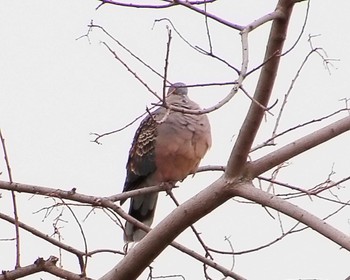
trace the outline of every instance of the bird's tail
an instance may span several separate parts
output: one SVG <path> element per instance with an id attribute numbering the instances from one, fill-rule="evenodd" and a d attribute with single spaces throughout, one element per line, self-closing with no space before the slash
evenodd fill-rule
<path id="1" fill-rule="evenodd" d="M 129 214 L 136 219 L 148 226 L 152 224 L 154 216 L 157 201 L 158 197 L 158 193 L 151 193 L 149 194 L 141 195 L 131 198 L 130 206 L 129 210 Z M 125 225 L 124 238 L 124 242 L 136 242 L 141 240 L 146 234 L 146 232 L 138 228 L 132 224 L 127 221 Z"/>

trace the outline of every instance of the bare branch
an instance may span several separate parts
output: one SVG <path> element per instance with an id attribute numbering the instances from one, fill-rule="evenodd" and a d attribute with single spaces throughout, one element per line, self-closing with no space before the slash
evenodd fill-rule
<path id="1" fill-rule="evenodd" d="M 235 196 L 239 196 L 244 198 L 274 209 L 288 216 L 293 218 L 298 221 L 303 223 L 316 231 L 322 235 L 336 243 L 350 252 L 350 237 L 342 232 L 334 228 L 328 224 L 323 220 L 302 209 L 297 206 L 292 204 L 287 201 L 280 198 L 272 194 L 267 193 L 255 187 L 249 183 L 243 183 L 238 187 L 234 185 L 231 189 L 231 195 Z"/>
<path id="2" fill-rule="evenodd" d="M 260 69 L 261 68 L 267 63 L 274 57 L 280 54 L 278 52 L 277 50 L 275 53 L 270 56 L 270 57 L 266 59 L 259 65 L 250 70 L 246 73 L 246 77 L 253 73 L 254 72 Z"/>
<path id="3" fill-rule="evenodd" d="M 336 182 L 332 182 L 332 183 L 327 182 L 326 184 L 322 184 L 322 185 L 309 191 L 311 195 L 316 195 L 326 190 L 328 190 L 336 186 L 338 186 L 343 183 L 349 180 L 350 180 L 350 176 L 348 176 Z"/>
<path id="4" fill-rule="evenodd" d="M 143 117 L 148 113 L 146 112 L 137 117 L 133 120 L 122 127 L 112 131 L 100 134 L 96 133 L 90 133 L 90 135 L 93 135 L 97 137 L 93 140 L 90 141 L 98 144 L 102 144 L 99 141 L 101 138 L 121 131 L 132 125 L 137 121 Z M 151 110 L 156 106 L 153 106 L 149 109 Z"/>
<path id="5" fill-rule="evenodd" d="M 116 43 L 123 49 L 132 57 L 135 59 L 147 68 L 152 72 L 158 76 L 159 78 L 163 79 L 163 76 L 152 67 L 143 60 L 138 56 L 135 54 L 128 48 L 113 36 L 103 27 L 92 23 L 89 25 L 88 26 L 90 29 L 95 28 L 99 29 L 104 33 Z"/>
<path id="6" fill-rule="evenodd" d="M 283 162 L 288 160 L 293 157 L 297 155 L 321 144 L 349 130 L 350 130 L 350 115 L 325 127 L 321 129 L 303 137 L 277 150 L 266 155 L 259 159 L 249 163 L 247 172 L 252 179 L 261 174 Z"/>
<path id="7" fill-rule="evenodd" d="M 205 256 L 210 258 L 212 260 L 214 259 L 208 250 L 206 245 L 202 238 L 201 239 L 200 235 L 196 229 L 192 224 L 190 227 L 192 231 L 201 245 L 205 252 Z M 173 201 L 177 207 L 180 205 L 176 198 L 171 190 L 170 189 L 167 193 Z"/>
<path id="8" fill-rule="evenodd" d="M 12 271 L 3 271 L 0 276 L 0 280 L 13 280 L 34 274 L 43 271 L 47 272 L 63 279 L 74 280 L 91 280 L 91 278 L 84 277 L 82 276 L 60 268 L 56 266 L 58 259 L 52 255 L 49 259 L 45 260 L 42 258 L 38 258 L 34 263 L 34 264 L 19 268 Z"/>
<path id="9" fill-rule="evenodd" d="M 274 139 L 276 135 L 276 132 L 280 123 L 281 118 L 284 111 L 284 109 L 287 103 L 287 101 L 294 86 L 294 85 L 298 78 L 302 70 L 313 53 L 317 51 L 317 49 L 312 49 L 306 56 L 298 69 L 288 89 L 286 95 L 285 93 L 284 98 L 278 115 L 276 119 L 275 125 L 272 133 L 272 137 L 270 138 Z"/>
<path id="10" fill-rule="evenodd" d="M 169 106 L 170 109 L 176 111 L 188 114 L 203 114 L 211 112 L 216 110 L 220 108 L 231 100 L 237 92 L 238 90 L 242 85 L 244 79 L 247 72 L 248 64 L 248 56 L 249 58 L 248 49 L 248 34 L 249 30 L 248 29 L 244 29 L 241 33 L 242 47 L 242 64 L 240 73 L 235 85 L 231 90 L 227 96 L 215 105 L 206 109 L 198 110 L 189 110 L 181 108 L 174 106 Z"/>
<path id="11" fill-rule="evenodd" d="M 213 14 L 207 12 L 193 5 L 188 1 L 177 0 L 175 1 L 171 0 L 167 0 L 165 1 L 170 3 L 174 2 L 180 5 L 192 10 L 209 18 L 222 24 L 234 29 L 241 31 L 245 28 L 242 26 L 228 21 Z"/>
<path id="12" fill-rule="evenodd" d="M 239 74 L 239 70 L 235 67 L 229 63 L 229 62 L 213 53 L 213 50 L 211 49 L 208 51 L 207 51 L 200 47 L 192 44 L 179 32 L 170 19 L 166 18 L 159 18 L 161 19 L 156 19 L 154 23 L 160 22 L 163 21 L 167 21 L 172 27 L 175 32 L 189 47 L 202 54 L 204 54 L 213 58 L 223 63 L 231 69 L 232 69 L 238 74 Z"/>
<path id="13" fill-rule="evenodd" d="M 169 8 L 178 5 L 175 1 L 168 4 L 159 5 L 145 4 L 140 4 L 126 3 L 118 1 L 108 0 L 98 0 L 102 2 L 96 9 L 100 8 L 101 6 L 105 4 L 109 4 L 126 7 L 132 8 L 151 9 L 160 9 Z M 198 5 L 215 2 L 217 0 L 204 0 L 200 1 L 187 1 L 192 5 Z"/>
<path id="14" fill-rule="evenodd" d="M 157 192 L 166 191 L 173 188 L 177 188 L 177 186 L 165 184 L 160 184 L 162 185 L 155 186 L 151 186 L 146 188 L 136 189 L 131 191 L 123 192 L 119 194 L 113 195 L 105 198 L 112 201 L 118 201 L 127 199 L 133 197 L 145 194 Z"/>
<path id="15" fill-rule="evenodd" d="M 121 255 L 125 255 L 125 253 L 121 251 L 109 249 L 95 249 L 97 250 L 90 251 L 88 252 L 88 256 L 91 256 L 95 254 L 104 253 L 109 253 Z"/>
<path id="16" fill-rule="evenodd" d="M 85 261 L 82 260 L 82 258 L 78 258 L 79 260 L 80 267 L 81 271 L 81 275 L 86 276 L 86 270 L 88 258 L 88 249 L 87 240 L 83 229 L 82 226 L 74 212 L 69 205 L 65 203 L 63 199 L 60 199 L 69 210 L 71 214 L 76 222 L 79 228 L 81 235 L 83 239 L 85 252 L 84 257 L 85 257 Z"/>
<path id="17" fill-rule="evenodd" d="M 83 203 L 87 203 L 92 205 L 111 209 L 123 218 L 136 226 L 144 231 L 149 232 L 150 228 L 145 225 L 137 220 L 126 213 L 117 205 L 111 200 L 107 198 L 101 197 L 96 197 L 77 193 L 76 190 L 72 191 L 67 191 L 56 189 L 44 187 L 30 185 L 26 185 L 17 183 L 11 183 L 0 181 L 0 189 L 11 190 L 15 191 L 60 198 L 79 202 Z M 175 242 L 170 242 L 166 245 L 170 245 L 177 249 L 202 262 L 210 266 L 226 275 L 232 276 L 235 279 L 244 280 L 244 278 L 239 276 L 235 273 L 228 270 L 216 263 L 185 247 Z M 135 249 L 140 247 L 140 244 L 134 248 L 125 256 L 129 256 Z M 164 239 L 160 244 L 167 241 Z"/>
<path id="18" fill-rule="evenodd" d="M 266 107 L 265 107 L 262 105 L 252 97 L 249 94 L 244 88 L 242 85 L 240 89 L 242 90 L 242 91 L 251 101 L 256 103 L 256 105 L 260 106 L 262 109 L 271 115 L 273 115 L 269 110 L 271 109 Z M 273 103 L 272 108 L 274 105 Z"/>
<path id="19" fill-rule="evenodd" d="M 166 86 L 168 71 L 169 60 L 170 50 L 171 39 L 172 39 L 171 33 L 171 29 L 168 29 L 168 38 L 166 50 L 165 63 L 164 67 L 163 84 L 163 103 L 165 103 L 166 97 Z"/>
<path id="20" fill-rule="evenodd" d="M 323 121 L 324 120 L 334 116 L 342 112 L 350 112 L 350 109 L 348 108 L 343 108 L 336 111 L 316 119 L 313 119 L 304 123 L 291 127 L 279 133 L 268 139 L 261 144 L 257 145 L 256 147 L 252 148 L 251 152 L 253 152 L 263 147 L 270 145 L 275 145 L 274 141 L 275 139 L 284 135 L 292 131 L 306 126 L 312 124 Z"/>
<path id="21" fill-rule="evenodd" d="M 287 188 L 301 192 L 309 195 L 310 194 L 307 190 L 294 186 L 290 184 L 284 183 L 271 178 L 266 178 L 262 176 L 258 176 L 258 179 L 261 180 L 266 181 L 272 184 L 274 184 Z"/>
<path id="22" fill-rule="evenodd" d="M 307 24 L 307 22 L 309 15 L 311 0 L 302 0 L 308 2 L 307 5 L 306 11 L 303 24 L 300 32 L 296 40 L 292 46 L 280 56 L 284 56 L 286 55 L 290 52 L 296 47 L 300 40 L 305 30 L 305 28 Z"/>
<path id="23" fill-rule="evenodd" d="M 121 58 L 117 55 L 115 51 L 112 50 L 106 42 L 102 42 L 102 43 L 114 56 L 134 77 L 143 85 L 147 88 L 147 90 L 151 93 L 160 101 L 162 101 L 162 98 L 145 83 L 137 74 L 137 73 L 132 70 Z"/>
<path id="24" fill-rule="evenodd" d="M 213 48 L 212 43 L 210 32 L 208 20 L 208 18 L 205 14 L 205 24 L 207 36 L 209 48 L 209 52 L 211 53 L 213 52 Z M 207 12 L 207 5 L 205 2 L 204 6 L 204 10 L 206 14 Z"/>
<path id="25" fill-rule="evenodd" d="M 14 222 L 15 227 L 16 243 L 16 263 L 15 268 L 19 268 L 21 266 L 20 263 L 20 245 L 19 224 L 19 220 L 17 207 L 16 196 L 14 191 L 11 191 L 12 202 L 13 208 L 14 218 L 15 224 Z M 4 157 L 7 169 L 8 176 L 11 183 L 13 182 L 11 169 L 9 160 L 5 143 L 5 141 L 0 128 L 0 138 L 4 155 Z"/>
<path id="26" fill-rule="evenodd" d="M 24 223 L 19 221 L 18 226 L 19 224 L 19 227 L 44 240 L 66 251 L 76 255 L 79 259 L 80 258 L 85 255 L 85 252 L 83 252 L 70 246 L 63 243 L 51 237 L 44 233 L 43 233 L 35 228 L 28 225 Z M 0 219 L 4 220 L 13 224 L 15 223 L 15 220 L 9 216 L 2 213 L 0 213 Z"/>
<path id="27" fill-rule="evenodd" d="M 224 181 L 221 178 L 209 187 L 202 191 L 190 200 L 183 203 L 172 212 L 141 240 L 113 269 L 101 278 L 101 280 L 107 280 L 112 278 L 125 279 L 134 279 L 150 264 L 155 257 L 159 255 L 164 248 L 170 244 L 180 250 L 176 243 L 172 242 L 175 237 L 200 218 L 204 216 L 220 205 L 229 198 L 222 189 Z M 225 276 L 229 276 L 234 279 L 245 279 L 235 273 L 221 268 L 223 267 L 194 252 L 192 256 L 201 261 L 222 272 Z M 137 262 L 138 266 L 136 267 L 130 264 Z M 215 192 L 215 199 L 212 197 Z M 206 203 L 201 202 L 206 201 Z"/>
<path id="28" fill-rule="evenodd" d="M 281 16 L 274 20 L 271 29 L 264 61 L 271 57 L 272 57 L 262 68 L 254 96 L 254 99 L 260 104 L 267 107 L 268 102 L 272 91 L 278 68 L 280 59 L 278 55 L 274 56 L 275 53 L 281 53 L 285 39 L 290 16 L 293 8 L 293 2 L 289 0 L 280 0 L 277 6 L 276 10 Z M 232 178 L 240 174 L 248 157 L 251 147 L 264 115 L 265 111 L 254 102 L 252 102 L 239 134 L 228 161 L 227 168 L 225 173 L 228 178 Z"/>
<path id="29" fill-rule="evenodd" d="M 13 182 L 12 178 L 12 174 L 9 160 L 5 143 L 5 140 L 2 134 L 1 128 L 0 130 L 0 138 L 2 146 L 3 154 L 4 152 L 4 157 L 6 165 L 8 175 L 10 183 L 11 182 Z M 16 209 L 13 210 L 16 212 Z"/>
<path id="30" fill-rule="evenodd" d="M 236 255 L 240 255 L 255 252 L 266 248 L 269 247 L 278 242 L 284 238 L 288 235 L 289 235 L 295 232 L 296 227 L 301 223 L 298 222 L 286 232 L 284 233 L 280 236 L 276 238 L 276 239 L 269 242 L 265 244 L 255 248 L 251 249 L 247 249 L 242 251 L 236 252 L 233 253 Z"/>
<path id="31" fill-rule="evenodd" d="M 274 10 L 276 11 L 267 14 L 258 19 L 255 20 L 251 23 L 244 27 L 244 29 L 248 31 L 248 32 L 252 31 L 262 25 L 270 21 L 277 19 L 281 17 L 281 13 L 277 10 Z"/>
<path id="32" fill-rule="evenodd" d="M 205 166 L 199 167 L 197 171 L 196 172 L 196 173 L 208 171 L 225 171 L 226 167 L 227 166 L 217 165 L 209 165 Z"/>

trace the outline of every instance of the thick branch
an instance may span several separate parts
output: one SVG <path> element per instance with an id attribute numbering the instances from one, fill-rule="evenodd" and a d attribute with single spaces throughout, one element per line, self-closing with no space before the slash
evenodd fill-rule
<path id="1" fill-rule="evenodd" d="M 29 193 L 66 199 L 83 203 L 87 203 L 96 206 L 103 207 L 111 209 L 123 218 L 128 221 L 147 232 L 151 229 L 145 225 L 129 215 L 122 210 L 119 206 L 114 203 L 111 199 L 117 199 L 113 196 L 107 198 L 90 196 L 82 194 L 77 193 L 75 189 L 68 191 L 38 186 L 21 184 L 17 183 L 11 183 L 3 181 L 0 181 L 0 189 L 10 190 L 15 191 Z M 236 274 L 208 259 L 203 258 L 197 253 L 190 250 L 179 244 L 174 242 L 175 243 L 170 244 L 175 248 L 204 263 L 219 271 L 224 275 L 228 275 L 235 279 L 244 279 Z M 154 191 L 155 191 L 157 187 L 149 187 Z M 133 190 L 129 192 L 135 194 Z M 221 190 L 219 193 L 224 194 Z M 219 203 L 215 208 L 221 204 Z M 129 280 L 129 278 L 124 278 Z"/>
<path id="2" fill-rule="evenodd" d="M 159 254 L 183 231 L 188 227 L 229 199 L 228 193 L 224 189 L 226 183 L 222 177 L 195 196 L 190 199 L 181 205 L 172 212 L 141 240 L 114 268 L 99 280 L 110 280 L 114 279 L 123 280 L 127 280 L 136 279 Z M 235 273 L 226 271 L 223 275 L 236 279 L 245 279 Z"/>
<path id="3" fill-rule="evenodd" d="M 306 136 L 287 145 L 255 161 L 251 162 L 248 166 L 248 173 L 250 178 L 254 178 L 263 173 L 295 156 L 300 154 L 329 140 L 345 132 L 350 130 L 350 116 L 348 116 Z"/>
<path id="4" fill-rule="evenodd" d="M 262 68 L 261 72 L 253 99 L 266 108 L 271 94 L 277 73 L 280 60 L 280 56 L 286 36 L 287 29 L 293 6 L 295 1 L 287 0 L 280 0 L 276 9 L 280 16 L 274 19 L 271 29 L 264 61 L 268 61 Z M 265 112 L 265 110 L 255 102 L 252 102 L 239 134 L 236 142 L 232 150 L 228 163 L 226 171 L 226 175 L 228 178 L 232 178 L 240 174 L 246 162 L 248 155 Z"/>

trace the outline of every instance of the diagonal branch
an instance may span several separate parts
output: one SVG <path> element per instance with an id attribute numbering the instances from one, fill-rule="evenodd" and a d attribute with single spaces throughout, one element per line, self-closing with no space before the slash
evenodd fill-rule
<path id="1" fill-rule="evenodd" d="M 192 231 L 201 245 L 205 252 L 205 256 L 211 259 L 211 260 L 215 260 L 214 259 L 207 248 L 206 244 L 205 243 L 198 232 L 194 225 L 191 225 L 190 227 Z M 170 189 L 167 193 L 173 201 L 175 204 L 177 208 L 178 206 L 179 208 L 180 204 L 171 190 Z"/>
<path id="2" fill-rule="evenodd" d="M 59 241 L 54 238 L 51 237 L 35 228 L 32 227 L 20 221 L 18 223 L 19 227 L 48 242 L 58 247 L 74 254 L 77 255 L 78 258 L 82 258 L 82 256 L 86 255 L 84 252 L 74 248 Z M 5 214 L 1 213 L 0 214 L 0 219 L 4 220 L 10 223 L 15 224 L 15 220 L 11 217 Z"/>
<path id="3" fill-rule="evenodd" d="M 347 235 L 333 227 L 327 223 L 323 220 L 315 216 L 306 210 L 302 209 L 295 205 L 272 194 L 266 192 L 254 187 L 251 183 L 247 182 L 231 188 L 231 196 L 238 196 L 258 203 L 263 206 L 267 206 L 276 210 L 308 226 L 317 232 L 336 243 L 350 252 L 350 236 Z"/>
<path id="4" fill-rule="evenodd" d="M 100 278 L 100 280 L 109 280 L 114 279 L 123 280 L 136 279 L 159 254 L 170 244 L 176 246 L 173 240 L 183 231 L 198 220 L 212 211 L 230 198 L 229 193 L 225 189 L 226 182 L 222 177 L 220 178 L 198 194 L 182 204 L 174 210 L 141 240 L 116 266 L 105 275 Z M 225 276 L 235 279 L 243 280 L 245 278 L 232 271 L 222 269 L 210 260 L 197 254 L 198 257 L 202 257 L 201 261 L 220 271 Z"/>
<path id="5" fill-rule="evenodd" d="M 345 132 L 350 130 L 350 115 L 325 127 L 321 129 L 303 137 L 277 150 L 272 152 L 261 158 L 252 162 L 248 166 L 248 173 L 250 178 L 254 178 L 259 175 L 299 154 L 331 139 Z"/>
<path id="6" fill-rule="evenodd" d="M 115 59 L 116 59 L 130 72 L 141 84 L 147 88 L 149 92 L 153 94 L 159 101 L 162 101 L 162 98 L 158 96 L 156 92 L 151 89 L 138 75 L 138 74 L 129 67 L 128 64 L 123 61 L 117 54 L 114 50 L 112 50 L 110 46 L 105 42 L 100 42 L 114 55 Z"/>
<path id="7" fill-rule="evenodd" d="M 126 220 L 132 223 L 139 228 L 149 233 L 150 228 L 124 212 L 121 208 L 108 198 L 91 196 L 78 193 L 74 189 L 67 191 L 45 187 L 15 183 L 11 183 L 3 181 L 0 181 L 0 189 L 21 192 L 53 197 L 91 204 L 93 206 L 97 206 L 111 209 L 120 216 Z M 220 272 L 226 276 L 231 276 L 232 279 L 244 280 L 244 278 L 233 272 L 219 265 L 215 262 L 202 256 L 199 254 L 175 242 L 168 242 L 166 246 L 170 244 L 175 248 L 204 263 Z M 216 200 L 212 203 L 204 206 L 207 207 L 212 207 L 203 214 L 204 215 L 220 205 L 229 198 L 224 192 L 221 192 L 221 201 Z M 155 247 L 151 251 L 158 254 L 162 251 L 158 252 Z M 127 255 L 134 251 L 135 248 L 139 248 L 140 244 L 134 248 Z M 164 241 L 168 240 L 163 240 L 159 245 L 164 245 Z M 129 267 L 137 272 L 134 266 Z M 209 191 L 210 198 L 212 196 L 211 189 Z M 133 278 L 117 278 L 129 280 Z M 195 217 L 199 217 L 197 212 Z M 163 238 L 158 238 L 159 242 Z M 148 259 L 146 260 L 150 262 L 152 260 Z M 149 263 L 145 266 L 147 267 Z"/>
<path id="8" fill-rule="evenodd" d="M 244 28 L 245 27 L 226 20 L 220 17 L 213 14 L 209 13 L 205 10 L 201 9 L 196 6 L 192 4 L 188 1 L 182 0 L 177 0 L 175 1 L 171 0 L 167 0 L 165 1 L 170 3 L 174 2 L 179 5 L 183 6 L 198 13 L 203 15 L 211 19 L 229 27 L 237 30 L 242 31 Z"/>
<path id="9" fill-rule="evenodd" d="M 281 15 L 273 20 L 264 61 L 265 60 L 269 59 L 267 63 L 262 68 L 254 96 L 254 100 L 265 107 L 267 107 L 276 77 L 280 60 L 280 56 L 275 54 L 280 54 L 282 50 L 286 36 L 289 21 L 295 1 L 287 0 L 280 0 L 275 11 Z M 232 178 L 240 174 L 243 169 L 254 140 L 264 115 L 265 111 L 254 102 L 252 102 L 239 134 L 230 156 L 225 174 L 228 178 Z"/>

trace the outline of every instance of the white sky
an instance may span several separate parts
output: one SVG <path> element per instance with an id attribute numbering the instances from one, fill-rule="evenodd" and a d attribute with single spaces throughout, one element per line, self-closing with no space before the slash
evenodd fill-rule
<path id="1" fill-rule="evenodd" d="M 0 50 L 0 127 L 6 140 L 14 181 L 64 189 L 76 187 L 78 192 L 101 196 L 119 193 L 124 182 L 127 154 L 137 125 L 101 140 L 103 145 L 91 144 L 90 132 L 104 133 L 123 126 L 144 111 L 155 99 L 108 51 L 99 41 L 106 41 L 156 92 L 161 93 L 161 79 L 134 61 L 100 31 L 94 30 L 90 37 L 90 42 L 85 38 L 75 40 L 87 32 L 91 18 L 160 72 L 163 71 L 167 35 L 165 22 L 156 24 L 152 29 L 154 19 L 170 17 L 177 28 L 192 44 L 208 49 L 203 17 L 179 7 L 157 11 L 105 6 L 96 11 L 99 1 L 7 1 L 1 4 Z M 302 78 L 297 81 L 281 124 L 280 130 L 320 117 L 341 108 L 344 104 L 338 100 L 349 96 L 350 36 L 348 32 L 350 1 L 312 1 L 307 27 L 299 45 L 283 60 L 271 103 L 278 99 L 278 104 L 258 135 L 256 145 L 268 138 L 282 99 L 298 67 L 309 50 L 307 34 L 322 34 L 314 40 L 314 45 L 324 48 L 330 57 L 340 59 L 331 70 L 331 76 L 324 68 L 320 59 L 314 56 L 302 73 Z M 349 254 L 334 244 L 309 230 L 288 237 L 276 245 L 256 253 L 236 257 L 234 271 L 250 279 L 344 279 L 350 275 Z M 278 220 L 272 220 L 260 206 L 242 204 L 230 201 L 197 223 L 198 229 L 209 246 L 224 250 L 230 250 L 224 239 L 228 235 L 236 251 L 253 248 L 276 238 L 281 234 Z M 325 180 L 333 165 L 336 173 L 332 178 L 335 182 L 349 175 L 348 160 L 350 152 L 347 146 L 350 136 L 346 134 L 290 161 L 290 166 L 282 171 L 278 179 L 307 189 Z M 204 57 L 191 49 L 173 32 L 168 79 L 173 82 L 182 81 L 188 84 L 235 80 L 236 76 L 232 70 L 212 59 Z M 201 164 L 225 164 L 250 101 L 240 93 L 227 106 L 209 115 L 212 125 L 213 147 Z M 82 223 L 87 236 L 90 250 L 98 248 L 122 249 L 122 232 L 99 210 Z M 274 9 L 276 1 L 223 1 L 218 1 L 209 11 L 238 24 L 246 24 Z M 153 264 L 155 275 L 181 274 L 188 279 L 202 279 L 202 266 L 187 256 L 169 248 Z M 44 221 L 44 212 L 33 214 L 37 210 L 53 204 L 53 200 L 18 194 L 20 220 L 52 235 L 52 219 L 60 213 L 56 210 Z M 236 31 L 210 22 L 214 52 L 240 67 L 240 38 Z M 29 265 L 39 256 L 46 258 L 59 253 L 56 249 L 32 236 L 22 232 L 22 265 Z M 175 192 L 180 201 L 185 201 L 220 175 L 214 172 L 187 179 Z M 190 88 L 190 97 L 205 107 L 213 105 L 227 94 L 231 87 Z M 261 63 L 269 30 L 267 25 L 253 32 L 250 37 L 250 69 Z M 90 277 L 97 278 L 114 266 L 120 257 L 105 253 L 94 257 L 89 261 L 88 272 Z M 70 223 L 61 223 L 64 241 L 83 250 L 83 243 L 76 224 L 67 210 L 62 218 Z M 292 18 L 286 48 L 292 45 L 300 32 L 307 3 L 298 3 Z M 321 201 L 304 198 L 294 202 L 323 218 L 337 207 Z M 0 242 L 0 270 L 14 269 L 15 242 Z M 345 209 L 328 222 L 349 234 L 349 208 Z M 282 145 L 325 125 L 329 121 L 293 132 L 278 142 Z M 168 198 L 161 194 L 155 224 L 174 208 Z M 176 240 L 201 252 L 191 232 L 187 231 Z M 10 199 L 7 192 L 2 192 L 0 212 L 12 214 Z M 63 254 L 63 264 L 78 273 L 78 265 L 75 258 L 68 254 Z M 13 226 L 1 222 L 0 238 L 14 237 Z M 257 75 L 247 78 L 245 87 L 252 95 Z M 218 256 L 217 261 L 229 268 L 232 258 Z M 0 180 L 7 180 L 4 162 L 0 160 Z M 90 209 L 85 208 L 77 210 L 81 222 Z M 349 189 L 339 190 L 342 199 L 349 200 Z M 253 154 L 253 159 L 274 149 L 268 148 Z M 286 231 L 295 223 L 286 217 L 284 223 Z M 49 274 L 41 274 L 43 279 L 54 279 Z M 213 271 L 214 279 L 220 279 L 220 275 Z M 39 279 L 37 274 L 27 279 Z"/>

